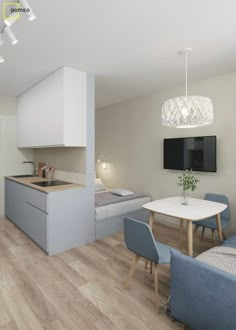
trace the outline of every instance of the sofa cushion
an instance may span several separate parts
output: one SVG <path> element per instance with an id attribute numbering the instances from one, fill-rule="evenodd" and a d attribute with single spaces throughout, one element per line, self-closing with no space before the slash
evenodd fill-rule
<path id="1" fill-rule="evenodd" d="M 227 240 L 226 239 L 222 245 L 223 246 L 228 246 L 234 248 L 236 248 L 236 235 L 234 235 L 230 236 Z"/>
<path id="2" fill-rule="evenodd" d="M 228 246 L 217 246 L 200 254 L 200 255 L 196 257 L 196 259 L 209 265 L 220 269 L 231 274 L 236 275 L 236 249 Z"/>

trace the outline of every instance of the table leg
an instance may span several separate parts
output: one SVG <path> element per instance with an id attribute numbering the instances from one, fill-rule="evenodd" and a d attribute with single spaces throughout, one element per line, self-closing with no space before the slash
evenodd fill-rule
<path id="1" fill-rule="evenodd" d="M 182 244 L 183 232 L 183 228 L 184 220 L 182 219 L 180 219 L 180 231 L 179 244 L 180 248 Z"/>
<path id="2" fill-rule="evenodd" d="M 216 220 L 218 231 L 219 239 L 221 243 L 223 240 L 222 230 L 221 223 L 220 214 L 217 214 L 216 216 Z"/>
<path id="3" fill-rule="evenodd" d="M 154 212 L 152 211 L 150 211 L 149 221 L 149 225 L 151 228 L 152 229 L 154 221 Z M 148 262 L 146 259 L 145 264 L 145 268 L 146 270 L 148 266 Z M 150 272 L 152 275 L 152 263 L 150 263 Z"/>
<path id="4" fill-rule="evenodd" d="M 189 256 L 193 256 L 193 236 L 192 225 L 192 221 L 189 221 L 188 219 L 187 223 L 188 237 L 188 254 Z"/>
<path id="5" fill-rule="evenodd" d="M 152 229 L 154 221 L 154 212 L 152 211 L 150 211 L 149 221 L 149 225 L 151 228 Z"/>

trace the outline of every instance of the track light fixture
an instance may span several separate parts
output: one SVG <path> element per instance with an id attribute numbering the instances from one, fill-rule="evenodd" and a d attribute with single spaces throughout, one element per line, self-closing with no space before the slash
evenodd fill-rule
<path id="1" fill-rule="evenodd" d="M 10 40 L 13 45 L 17 43 L 18 43 L 18 41 L 12 31 L 10 27 L 7 26 L 6 28 L 5 26 L 4 33 L 5 31 Z"/>
<path id="2" fill-rule="evenodd" d="M 20 2 L 22 6 L 25 10 L 26 13 L 28 17 L 28 20 L 31 21 L 35 19 L 36 17 L 34 13 L 29 5 L 27 0 L 20 0 Z"/>
<path id="3" fill-rule="evenodd" d="M 13 12 L 9 17 L 8 15 L 8 19 L 7 17 L 4 21 L 6 25 L 7 26 L 9 27 L 13 25 L 19 18 L 19 13 L 17 12 Z"/>
<path id="4" fill-rule="evenodd" d="M 4 21 L 5 24 L 3 28 L 0 32 L 0 47 L 2 46 L 4 42 L 2 39 L 2 35 L 4 31 L 5 31 L 8 37 L 13 45 L 17 43 L 18 43 L 18 41 L 15 36 L 10 27 L 20 18 L 20 14 L 22 13 L 26 13 L 28 17 L 28 20 L 31 21 L 35 19 L 36 17 L 34 13 L 29 5 L 27 0 L 16 0 L 16 4 L 15 2 L 16 8 L 11 8 L 11 15 L 8 16 Z M 0 55 L 0 63 L 4 63 L 4 60 Z M 11 2 L 6 4 L 11 5 Z M 21 4 L 22 8 L 19 8 Z"/>
<path id="5" fill-rule="evenodd" d="M 4 43 L 4 42 L 1 35 L 0 36 L 0 48 Z"/>

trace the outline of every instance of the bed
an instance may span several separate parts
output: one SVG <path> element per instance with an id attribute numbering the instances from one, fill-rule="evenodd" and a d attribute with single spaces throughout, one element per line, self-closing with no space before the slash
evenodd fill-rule
<path id="1" fill-rule="evenodd" d="M 120 196 L 114 195 L 111 191 L 103 190 L 95 193 L 95 197 L 96 229 L 96 240 L 110 235 L 114 233 L 123 231 L 124 221 L 124 217 L 127 216 L 132 217 L 138 220 L 145 221 L 147 222 L 149 217 L 149 212 L 141 207 L 146 203 L 151 201 L 150 197 L 144 194 L 138 193 L 134 193 L 130 195 L 126 196 Z"/>

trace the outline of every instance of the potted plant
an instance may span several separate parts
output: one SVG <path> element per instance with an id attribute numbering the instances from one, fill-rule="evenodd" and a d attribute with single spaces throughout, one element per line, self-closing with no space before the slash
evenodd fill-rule
<path id="1" fill-rule="evenodd" d="M 192 174 L 192 171 L 186 170 L 182 175 L 178 177 L 177 185 L 182 187 L 183 200 L 182 204 L 184 205 L 188 205 L 188 191 L 194 191 L 197 189 L 197 185 L 200 180 Z"/>

